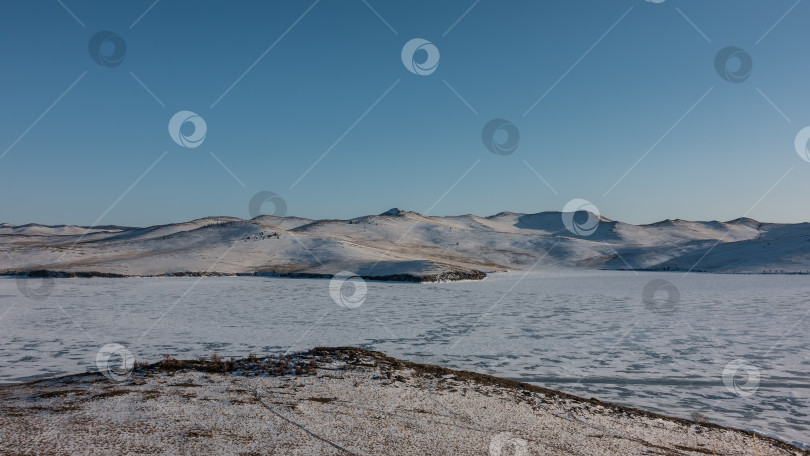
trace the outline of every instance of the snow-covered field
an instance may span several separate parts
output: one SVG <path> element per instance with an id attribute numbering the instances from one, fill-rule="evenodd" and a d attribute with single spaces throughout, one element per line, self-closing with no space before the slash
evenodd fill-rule
<path id="1" fill-rule="evenodd" d="M 810 283 L 807 276 L 608 272 L 517 272 L 490 275 L 485 281 L 424 284 L 368 282 L 366 298 L 358 308 L 339 307 L 329 295 L 329 280 L 244 277 L 93 279 L 54 279 L 48 295 L 37 299 L 22 296 L 19 287 L 35 289 L 42 285 L 39 279 L 0 278 L 0 382 L 8 383 L 93 369 L 99 348 L 108 343 L 123 343 L 139 360 L 158 361 L 165 352 L 179 358 L 195 358 L 216 351 L 223 356 L 265 355 L 325 346 L 352 345 L 376 349 L 400 358 L 508 377 L 584 396 L 686 418 L 696 411 L 717 423 L 754 430 L 806 446 L 810 441 L 810 338 L 806 337 L 810 321 Z M 677 302 L 663 302 L 667 294 L 656 294 L 653 303 L 642 301 L 643 289 L 654 280 L 667 280 L 681 296 Z"/>

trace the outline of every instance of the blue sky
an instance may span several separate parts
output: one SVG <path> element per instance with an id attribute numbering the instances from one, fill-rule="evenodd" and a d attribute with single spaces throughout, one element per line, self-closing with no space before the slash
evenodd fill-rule
<path id="1" fill-rule="evenodd" d="M 7 1 L 0 4 L 0 189 L 0 221 L 14 223 L 152 225 L 215 215 L 249 217 L 248 204 L 257 191 L 274 191 L 287 202 L 287 214 L 313 218 L 350 218 L 396 207 L 436 215 L 558 210 L 575 197 L 593 202 L 606 217 L 645 224 L 667 218 L 728 220 L 745 215 L 765 221 L 808 222 L 810 164 L 799 157 L 793 143 L 798 131 L 810 124 L 810 61 L 807 57 L 809 2 L 784 1 L 688 0 L 588 0 L 500 2 L 489 0 L 395 2 L 380 0 L 222 2 L 160 1 L 103 2 Z M 400 59 L 403 45 L 415 37 L 432 42 L 441 53 L 437 69 L 430 75 L 411 74 Z M 199 147 L 183 148 L 168 135 L 169 118 L 186 109 L 204 118 L 208 132 Z M 521 135 L 513 154 L 499 156 L 485 148 L 481 134 L 485 124 L 496 117 L 512 122 Z M 714 58 L 726 46 L 737 46 L 750 55 L 754 65 L 749 77 L 739 84 L 722 79 L 715 68 Z M 106 67 L 92 60 L 87 43 L 101 30 L 112 31 L 127 44 L 121 65 Z"/>

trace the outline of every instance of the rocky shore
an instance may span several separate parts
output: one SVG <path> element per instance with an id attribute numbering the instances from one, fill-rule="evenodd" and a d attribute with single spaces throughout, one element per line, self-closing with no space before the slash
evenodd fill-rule
<path id="1" fill-rule="evenodd" d="M 241 454 L 540 455 L 654 454 L 669 455 L 800 455 L 809 453 L 791 445 L 743 430 L 659 415 L 491 376 L 407 362 L 358 348 L 317 348 L 307 352 L 285 356 L 223 360 L 217 357 L 182 362 L 167 356 L 163 361 L 151 365 L 137 364 L 132 372 L 90 373 L 0 387 L 0 454 L 42 453 L 49 454 Z"/>
<path id="2" fill-rule="evenodd" d="M 267 272 L 261 271 L 233 273 L 209 271 L 184 271 L 145 275 L 131 275 L 97 271 L 67 271 L 38 269 L 27 271 L 7 271 L 0 274 L 0 276 L 15 276 L 29 278 L 116 278 L 139 277 L 211 277 L 234 276 L 251 276 L 285 278 L 321 278 L 328 279 L 333 278 L 333 274 L 297 272 Z M 419 283 L 441 282 L 471 280 L 483 280 L 488 275 L 482 271 L 460 268 L 456 268 L 433 274 L 407 274 L 369 275 L 358 275 L 358 277 L 368 281 L 402 282 Z"/>

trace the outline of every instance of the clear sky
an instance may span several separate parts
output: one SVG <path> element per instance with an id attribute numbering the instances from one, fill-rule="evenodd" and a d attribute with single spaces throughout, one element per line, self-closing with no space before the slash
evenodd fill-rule
<path id="1" fill-rule="evenodd" d="M 764 221 L 793 222 L 810 220 L 810 165 L 795 151 L 794 138 L 810 121 L 809 0 L 602 0 L 450 1 L 328 0 L 229 2 L 162 0 L 111 2 L 68 0 L 21 0 L 0 2 L 0 221 L 12 223 L 152 225 L 215 215 L 249 216 L 250 199 L 260 191 L 274 192 L 286 201 L 287 214 L 313 218 L 350 218 L 396 207 L 434 215 L 560 210 L 575 197 L 590 201 L 607 217 L 633 223 L 647 223 L 668 218 L 728 220 L 745 215 Z M 485 146 L 481 133 L 492 119 L 505 119 L 494 128 L 495 143 L 509 143 L 509 132 L 520 132 L 518 145 L 511 154 L 494 154 Z M 179 110 L 195 112 L 206 123 L 206 136 L 195 143 L 193 124 L 186 122 L 173 140 L 168 122 Z M 730 45 L 740 48 L 722 67 L 727 80 L 716 69 L 717 54 Z M 408 69 L 402 59 L 403 46 L 416 37 L 416 51 Z M 424 60 L 437 51 L 438 66 L 419 71 Z"/>

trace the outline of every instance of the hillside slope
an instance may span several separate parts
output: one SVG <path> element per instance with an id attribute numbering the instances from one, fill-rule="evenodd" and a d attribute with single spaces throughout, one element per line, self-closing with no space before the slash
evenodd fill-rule
<path id="1" fill-rule="evenodd" d="M 754 273 L 773 272 L 806 273 L 810 268 L 810 224 L 771 224 L 743 218 L 726 222 L 669 220 L 647 225 L 632 225 L 600 217 L 593 231 L 577 235 L 566 226 L 562 218 L 573 215 L 549 211 L 535 214 L 500 213 L 486 218 L 472 215 L 435 217 L 393 209 L 382 214 L 346 220 L 312 220 L 294 217 L 260 216 L 251 220 L 228 217 L 210 217 L 181 223 L 140 228 L 111 226 L 89 227 L 0 224 L 0 273 L 6 274 L 42 270 L 85 274 L 144 275 L 197 274 L 233 274 L 332 275 L 346 270 L 368 278 L 482 278 L 481 272 L 535 269 L 632 269 Z M 591 214 L 576 213 L 573 222 L 582 225 Z"/>

